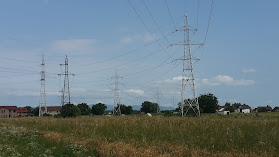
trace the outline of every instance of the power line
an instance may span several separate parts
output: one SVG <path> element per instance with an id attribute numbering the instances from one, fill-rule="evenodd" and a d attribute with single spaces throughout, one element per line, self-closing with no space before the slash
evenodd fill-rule
<path id="1" fill-rule="evenodd" d="M 170 42 L 169 41 L 161 30 L 159 26 L 154 18 L 152 14 L 148 8 L 145 2 L 143 1 L 145 0 L 142 0 L 143 3 L 145 7 L 152 19 L 155 24 L 162 35 L 169 44 Z"/>
<path id="2" fill-rule="evenodd" d="M 169 62 L 165 64 L 164 64 L 170 57 L 167 58 L 167 59 L 162 62 L 158 65 L 151 68 L 145 69 L 140 71 L 134 72 L 124 75 L 122 76 L 125 77 L 137 74 L 148 71 L 156 69 L 163 66 L 167 65 L 171 63 L 172 63 L 174 62 Z M 108 81 L 108 79 L 104 79 L 100 80 L 93 81 L 83 82 L 78 82 L 81 83 L 86 83 L 84 84 L 89 83 L 94 83 L 99 82 Z M 172 56 L 175 52 L 171 55 Z"/>
<path id="3" fill-rule="evenodd" d="M 206 30 L 205 38 L 204 39 L 203 44 L 205 44 L 207 37 L 208 33 L 211 20 L 212 14 L 213 14 L 214 0 L 211 1 L 211 6 L 209 15 L 208 22 Z"/>
<path id="4" fill-rule="evenodd" d="M 93 71 L 84 73 L 80 73 L 77 75 L 80 75 L 94 73 L 100 72 L 108 70 L 114 69 L 118 67 L 126 65 L 134 62 L 145 58 L 160 52 L 164 50 L 165 49 L 160 49 L 162 50 L 159 50 L 144 56 L 133 60 L 125 63 L 121 64 L 115 66 L 100 70 Z"/>
<path id="5" fill-rule="evenodd" d="M 156 38 L 147 26 L 143 20 L 138 13 L 135 8 L 130 1 L 131 0 L 128 0 L 129 3 L 132 8 L 140 20 L 148 31 L 153 38 L 158 44 L 160 47 L 163 47 L 158 41 Z M 164 49 L 163 50 L 166 54 L 170 56 L 168 52 Z"/>
<path id="6" fill-rule="evenodd" d="M 175 24 L 172 16 L 169 8 L 166 0 L 164 0 L 167 8 L 168 10 L 169 15 L 176 30 L 176 28 L 177 28 Z"/>
<path id="7" fill-rule="evenodd" d="M 126 55 L 131 54 L 138 51 L 139 50 L 151 45 L 157 42 L 158 41 L 162 40 L 163 39 L 165 38 L 163 37 L 161 38 L 156 41 L 154 41 L 150 43 L 146 44 L 141 47 L 135 49 L 124 53 L 114 57 L 100 61 L 92 63 L 90 63 L 86 64 L 70 66 L 73 67 L 88 66 L 101 63 L 109 61 L 114 59 L 119 58 Z M 172 31 L 171 33 L 169 33 L 165 36 L 169 36 L 172 35 Z"/>
<path id="8" fill-rule="evenodd" d="M 167 71 L 160 75 L 150 80 L 143 83 L 132 85 L 127 85 L 130 86 L 138 86 L 146 84 L 152 82 L 157 79 L 165 75 L 170 72 L 178 66 L 180 64 L 178 64 L 176 65 Z"/>
<path id="9" fill-rule="evenodd" d="M 199 21 L 199 14 L 200 4 L 200 0 L 197 0 L 198 7 L 197 8 L 197 27 L 198 29 Z"/>
<path id="10" fill-rule="evenodd" d="M 162 62 L 158 65 L 151 68 L 146 69 L 136 72 L 135 72 L 128 74 L 124 75 L 124 77 L 133 75 L 144 72 L 151 70 L 156 69 L 162 66 L 167 65 L 173 62 L 166 63 L 167 60 L 171 58 L 172 55 L 173 56 L 174 55 L 176 51 L 172 53 L 170 57 L 169 55 L 169 57 Z"/>
<path id="11" fill-rule="evenodd" d="M 38 62 L 30 61 L 17 59 L 2 57 L 0 57 L 0 59 L 4 60 L 8 60 L 12 61 L 21 62 L 32 63 L 37 64 L 41 62 Z"/>

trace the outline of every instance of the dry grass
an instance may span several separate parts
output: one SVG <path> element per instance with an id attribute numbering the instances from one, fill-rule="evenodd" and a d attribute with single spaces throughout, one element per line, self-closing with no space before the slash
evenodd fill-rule
<path id="1" fill-rule="evenodd" d="M 205 115 L 199 118 L 171 117 L 163 117 L 159 116 L 155 117 L 133 116 L 107 117 L 103 116 L 97 117 L 81 117 L 70 119 L 54 118 L 52 117 L 34 118 L 1 119 L 0 124 L 20 126 L 30 130 L 37 129 L 47 139 L 58 142 L 62 140 L 74 143 L 87 147 L 91 149 L 95 149 L 98 156 L 233 156 L 276 156 L 279 152 L 279 114 L 275 113 L 264 113 L 266 114 L 234 115 L 229 116 L 213 115 Z"/>
<path id="2" fill-rule="evenodd" d="M 45 139 L 53 141 L 59 143 L 61 140 L 61 134 L 57 132 L 43 131 L 39 132 L 42 134 Z"/>

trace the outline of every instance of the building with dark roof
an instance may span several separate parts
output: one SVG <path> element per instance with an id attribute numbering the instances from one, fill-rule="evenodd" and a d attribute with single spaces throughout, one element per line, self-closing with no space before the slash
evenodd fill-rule
<path id="1" fill-rule="evenodd" d="M 17 116 L 19 117 L 23 117 L 27 116 L 28 112 L 27 108 L 17 108 Z"/>
<path id="2" fill-rule="evenodd" d="M 17 117 L 17 114 L 16 110 L 17 112 L 17 107 L 15 106 L 0 106 L 0 118 L 12 118 Z"/>
<path id="3" fill-rule="evenodd" d="M 61 113 L 61 108 L 62 110 L 61 106 L 47 106 L 46 110 L 45 112 L 45 107 L 41 107 L 41 109 L 42 113 L 46 113 L 52 115 L 53 116 Z"/>
<path id="4" fill-rule="evenodd" d="M 251 113 L 251 107 L 249 105 L 243 104 L 245 105 L 240 105 L 235 111 L 235 112 L 240 113 Z"/>
<path id="5" fill-rule="evenodd" d="M 278 106 L 274 107 L 275 108 L 271 111 L 274 112 L 279 112 L 279 106 Z"/>
<path id="6" fill-rule="evenodd" d="M 255 109 L 257 112 L 271 112 L 272 110 L 272 106 L 271 108 L 268 104 L 267 106 L 260 106 Z"/>

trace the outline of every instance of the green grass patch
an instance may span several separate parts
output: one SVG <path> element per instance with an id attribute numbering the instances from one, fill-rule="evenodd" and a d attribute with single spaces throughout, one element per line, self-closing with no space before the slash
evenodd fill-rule
<path id="1" fill-rule="evenodd" d="M 27 131 L 24 127 L 6 126 L 0 126 L 0 156 L 27 156 L 31 157 L 32 156 L 36 157 L 43 156 L 53 156 L 57 157 L 68 156 L 94 156 L 94 152 L 91 152 L 86 148 L 80 145 L 69 143 L 71 142 L 65 142 L 61 141 L 58 143 L 54 141 L 48 140 L 41 136 L 38 131 L 35 130 L 31 131 Z"/>
<path id="2" fill-rule="evenodd" d="M 110 117 L 102 116 L 88 117 L 84 116 L 75 118 L 55 118 L 51 117 L 33 118 L 0 119 L 0 125 L 7 127 L 11 127 L 15 126 L 30 131 L 38 130 L 37 136 L 33 137 L 33 134 L 27 134 L 28 138 L 27 143 L 19 145 L 25 145 L 34 141 L 42 146 L 36 155 L 45 153 L 45 149 L 62 154 L 71 154 L 80 153 L 79 156 L 93 154 L 100 156 L 148 156 L 152 155 L 179 156 L 276 156 L 279 152 L 279 113 L 260 113 L 258 114 L 243 114 L 221 115 L 215 114 L 203 115 L 200 117 L 172 117 L 156 116 L 152 117 L 142 116 L 124 116 Z M 70 148 L 69 143 L 76 146 L 82 146 L 78 147 Z M 56 149 L 51 149 L 54 144 Z M 12 145 L 18 142 L 12 142 Z M 23 147 L 21 152 L 24 153 Z M 26 151 L 30 153 L 34 151 Z"/>

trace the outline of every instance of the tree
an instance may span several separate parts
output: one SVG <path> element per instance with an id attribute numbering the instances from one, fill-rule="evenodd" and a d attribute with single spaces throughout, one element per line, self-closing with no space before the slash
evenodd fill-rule
<path id="1" fill-rule="evenodd" d="M 103 115 L 105 110 L 107 109 L 107 106 L 106 105 L 102 103 L 98 103 L 98 104 L 92 106 L 92 114 L 97 115 Z"/>
<path id="2" fill-rule="evenodd" d="M 228 102 L 226 102 L 225 105 L 227 107 L 228 107 L 232 105 Z"/>
<path id="3" fill-rule="evenodd" d="M 91 109 L 90 108 L 87 104 L 88 103 L 82 103 L 77 105 L 79 108 L 81 112 L 81 115 L 89 115 L 91 113 Z"/>
<path id="4" fill-rule="evenodd" d="M 189 102 L 195 102 L 195 101 L 194 99 L 190 100 L 192 99 L 184 99 L 184 108 L 183 106 L 184 115 L 187 111 L 187 114 L 185 115 L 189 116 L 195 116 L 197 115 L 197 111 L 198 111 L 196 106 L 193 104 L 192 104 L 193 106 L 191 107 L 187 105 Z M 180 103 L 179 101 L 178 106 L 175 110 L 179 112 L 181 112 L 181 101 Z M 200 112 L 202 112 L 202 108 L 198 108 L 200 109 Z"/>
<path id="5" fill-rule="evenodd" d="M 62 107 L 61 113 L 62 117 L 66 118 L 67 117 L 75 117 L 80 115 L 81 113 L 81 112 L 79 108 L 80 107 L 78 107 L 73 104 L 66 104 L 63 106 Z"/>
<path id="6" fill-rule="evenodd" d="M 238 107 L 241 106 L 241 103 L 233 103 L 232 106 L 236 109 L 240 108 Z"/>
<path id="7" fill-rule="evenodd" d="M 35 107 L 32 111 L 33 115 L 35 116 L 39 116 L 39 107 Z"/>
<path id="8" fill-rule="evenodd" d="M 127 106 L 123 104 L 120 105 L 121 114 L 127 114 L 128 115 L 132 113 L 133 112 L 132 107 L 133 106 Z"/>
<path id="9" fill-rule="evenodd" d="M 28 112 L 28 114 L 33 112 L 33 108 L 30 106 L 26 106 L 23 108 L 26 108 Z"/>
<path id="10" fill-rule="evenodd" d="M 156 113 L 157 111 L 158 104 L 157 103 L 149 102 L 151 101 L 147 101 L 143 102 L 141 106 L 142 106 L 140 110 L 142 111 L 140 112 L 151 113 Z"/>
<path id="11" fill-rule="evenodd" d="M 260 107 L 259 109 L 258 107 L 258 112 L 267 112 L 267 109 L 264 107 Z"/>
<path id="12" fill-rule="evenodd" d="M 235 111 L 234 107 L 232 106 L 228 106 L 227 105 L 226 110 L 231 112 L 231 113 Z"/>
<path id="13" fill-rule="evenodd" d="M 210 93 L 201 95 L 198 97 L 199 105 L 201 109 L 202 112 L 203 110 L 203 113 L 215 113 L 216 111 L 217 108 L 218 110 L 218 98 L 212 94 Z"/>
<path id="14" fill-rule="evenodd" d="M 226 102 L 225 104 L 225 108 L 227 111 L 234 112 L 235 110 L 235 108 L 230 104 L 232 103 Z"/>

